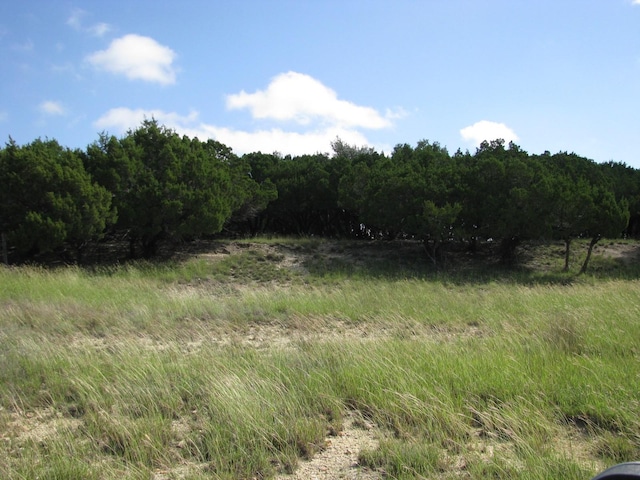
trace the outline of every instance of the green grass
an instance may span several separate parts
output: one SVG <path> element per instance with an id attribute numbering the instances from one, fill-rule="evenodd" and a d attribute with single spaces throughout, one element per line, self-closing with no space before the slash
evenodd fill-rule
<path id="1" fill-rule="evenodd" d="M 586 479 L 610 464 L 640 459 L 640 281 L 606 266 L 579 280 L 555 270 L 481 273 L 466 265 L 467 281 L 459 271 L 438 273 L 379 258 L 380 250 L 354 259 L 354 245 L 278 239 L 244 245 L 239 252 L 213 259 L 204 257 L 158 265 L 142 263 L 89 271 L 74 267 L 50 270 L 34 267 L 0 268 L 0 477 L 5 478 L 197 478 L 267 478 L 294 470 L 298 462 L 321 451 L 327 434 L 338 432 L 349 409 L 379 426 L 380 446 L 359 452 L 360 465 L 386 472 L 387 478 L 549 478 Z M 308 271 L 288 267 L 284 260 L 289 254 L 304 254 Z"/>

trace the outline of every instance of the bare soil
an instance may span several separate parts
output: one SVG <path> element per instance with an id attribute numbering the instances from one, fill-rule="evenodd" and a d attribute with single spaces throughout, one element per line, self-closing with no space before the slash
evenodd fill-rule
<path id="1" fill-rule="evenodd" d="M 382 432 L 372 423 L 365 420 L 355 412 L 349 412 L 343 422 L 343 430 L 335 436 L 326 437 L 324 450 L 309 460 L 299 462 L 298 468 L 292 475 L 279 475 L 274 478 L 278 480 L 332 480 L 336 479 L 355 480 L 377 480 L 383 478 L 382 473 L 361 467 L 358 463 L 358 455 L 361 450 L 366 449 L 371 450 L 377 447 Z"/>

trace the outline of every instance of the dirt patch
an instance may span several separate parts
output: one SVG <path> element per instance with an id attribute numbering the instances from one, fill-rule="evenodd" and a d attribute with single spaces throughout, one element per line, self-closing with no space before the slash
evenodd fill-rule
<path id="1" fill-rule="evenodd" d="M 638 263 L 640 260 L 640 245 L 635 243 L 615 242 L 608 242 L 610 243 L 597 244 L 594 248 L 594 254 L 599 254 L 606 258 L 611 258 L 619 260 L 625 264 Z"/>
<path id="2" fill-rule="evenodd" d="M 254 323 L 226 328 L 222 326 L 200 327 L 185 334 L 185 338 L 166 339 L 159 335 L 141 333 L 124 338 L 109 334 L 99 337 L 84 335 L 76 335 L 69 342 L 75 348 L 88 349 L 92 351 L 116 351 L 121 348 L 135 348 L 150 351 L 178 350 L 183 354 L 197 354 L 202 351 L 214 347 L 239 346 L 263 351 L 270 350 L 294 350 L 309 343 L 317 344 L 347 341 L 351 342 L 366 343 L 389 339 L 418 340 L 427 343 L 455 342 L 467 338 L 478 338 L 492 335 L 492 333 L 478 326 L 437 326 L 416 324 L 408 326 L 363 325 L 333 318 L 309 318 L 290 325 L 276 322 L 268 323 Z"/>
<path id="3" fill-rule="evenodd" d="M 301 461 L 293 474 L 275 476 L 276 480 L 324 480 L 345 479 L 376 480 L 384 478 L 381 473 L 362 467 L 358 464 L 358 453 L 365 448 L 369 450 L 377 448 L 381 432 L 374 424 L 364 419 L 355 412 L 349 412 L 344 419 L 344 428 L 338 435 L 325 438 L 325 449 L 307 461 Z"/>
<path id="4" fill-rule="evenodd" d="M 14 443 L 19 448 L 26 443 L 30 442 L 39 443 L 45 442 L 49 439 L 57 436 L 64 432 L 75 431 L 81 426 L 82 422 L 78 419 L 66 417 L 60 412 L 51 407 L 33 411 L 27 411 L 1 412 L 5 417 L 5 428 L 0 437 L 0 441 Z"/>

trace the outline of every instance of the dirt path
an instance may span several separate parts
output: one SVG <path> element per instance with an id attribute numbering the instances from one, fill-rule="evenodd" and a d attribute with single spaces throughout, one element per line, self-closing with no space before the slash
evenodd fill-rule
<path id="1" fill-rule="evenodd" d="M 344 428 L 336 437 L 326 437 L 326 448 L 308 461 L 300 461 L 294 473 L 290 475 L 280 475 L 275 477 L 276 480 L 333 480 L 338 479 L 357 480 L 378 480 L 383 478 L 380 473 L 358 466 L 358 453 L 364 449 L 375 449 L 378 444 L 379 431 L 374 425 L 362 419 L 354 413 L 349 413 L 344 420 Z"/>

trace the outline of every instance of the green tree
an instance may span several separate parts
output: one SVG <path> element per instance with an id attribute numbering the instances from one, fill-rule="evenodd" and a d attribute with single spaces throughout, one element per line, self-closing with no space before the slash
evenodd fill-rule
<path id="1" fill-rule="evenodd" d="M 118 215 L 117 228 L 129 233 L 132 256 L 136 243 L 142 246 L 143 256 L 154 256 L 161 241 L 187 239 L 198 235 L 218 233 L 231 214 L 234 206 L 240 203 L 233 188 L 230 162 L 234 157 L 229 148 L 218 142 L 211 140 L 204 142 L 182 136 L 152 120 L 146 120 L 135 130 L 131 131 L 119 141 L 101 134 L 101 138 L 87 149 L 86 164 L 95 177 L 112 191 Z"/>
<path id="2" fill-rule="evenodd" d="M 636 238 L 640 237 L 640 171 L 621 162 L 615 162 L 611 161 L 599 165 L 606 178 L 610 179 L 610 184 L 612 187 L 617 201 L 626 200 L 629 205 L 630 219 L 625 234 Z"/>
<path id="3" fill-rule="evenodd" d="M 453 204 L 449 203 L 438 205 L 432 200 L 425 201 L 420 224 L 422 228 L 418 230 L 419 234 L 423 239 L 423 243 L 428 256 L 434 265 L 437 265 L 440 254 L 440 249 L 444 243 L 452 239 L 454 226 L 462 209 L 462 205 L 458 203 Z"/>
<path id="4" fill-rule="evenodd" d="M 458 179 L 456 164 L 445 149 L 437 143 L 421 140 L 414 148 L 408 144 L 396 145 L 390 157 L 373 154 L 354 156 L 354 163 L 341 184 L 342 202 L 350 206 L 368 228 L 392 238 L 401 235 L 422 240 L 428 256 L 435 265 L 440 257 L 442 246 L 454 238 L 454 231 L 461 208 L 457 187 Z"/>
<path id="5" fill-rule="evenodd" d="M 20 254 L 27 255 L 54 250 L 66 242 L 74 247 L 79 259 L 87 242 L 100 236 L 109 222 L 113 220 L 111 208 L 111 195 L 106 189 L 94 182 L 84 168 L 80 157 L 80 153 L 61 146 L 54 140 L 38 140 L 21 147 L 11 141 L 0 153 L 0 229 Z"/>
<path id="6" fill-rule="evenodd" d="M 571 245 L 574 239 L 585 235 L 589 226 L 590 216 L 589 211 L 593 206 L 593 185 L 602 183 L 604 179 L 599 173 L 595 162 L 571 153 L 561 152 L 552 156 L 547 152 L 539 157 L 549 171 L 553 180 L 553 204 L 551 212 L 551 217 L 553 236 L 562 240 L 565 244 L 564 261 L 564 271 L 568 271 L 570 267 Z"/>
<path id="7" fill-rule="evenodd" d="M 248 156 L 230 158 L 231 175 L 235 193 L 233 197 L 232 214 L 226 224 L 230 230 L 246 228 L 252 236 L 256 234 L 264 227 L 261 223 L 260 214 L 265 210 L 269 203 L 278 198 L 277 188 L 269 178 L 258 180 L 254 178 L 249 158 Z"/>
<path id="8" fill-rule="evenodd" d="M 629 214 L 628 202 L 624 199 L 617 202 L 613 191 L 603 186 L 593 186 L 589 202 L 585 207 L 584 213 L 586 217 L 585 224 L 585 234 L 591 238 L 589 245 L 587 254 L 579 273 L 584 274 L 587 270 L 593 249 L 599 240 L 605 237 L 614 238 L 619 237 L 628 225 L 630 215 Z"/>
<path id="9" fill-rule="evenodd" d="M 553 203 L 553 190 L 552 179 L 543 164 L 513 143 L 509 143 L 509 148 L 505 148 L 503 140 L 483 142 L 474 156 L 467 156 L 464 183 L 464 206 L 461 214 L 466 229 L 473 236 L 500 241 L 501 260 L 505 263 L 512 263 L 515 259 L 516 248 L 524 240 L 548 237 L 551 231 L 550 213 Z"/>
<path id="10" fill-rule="evenodd" d="M 338 193 L 338 204 L 347 214 L 349 231 L 352 236 L 370 238 L 376 236 L 384 230 L 384 220 L 376 217 L 375 212 L 378 208 L 372 204 L 375 187 L 378 183 L 375 178 L 379 171 L 384 170 L 380 165 L 387 162 L 388 158 L 383 154 L 369 148 L 350 146 L 338 139 L 332 145 L 334 149 L 333 163 L 338 167 L 334 171 L 339 173 L 334 180 Z"/>
<path id="11" fill-rule="evenodd" d="M 253 177 L 258 182 L 269 180 L 277 187 L 277 199 L 271 201 L 263 214 L 266 227 L 272 231 L 285 234 L 335 236 L 343 233 L 341 227 L 344 222 L 344 209 L 339 206 L 338 189 L 338 182 L 341 176 L 338 161 L 324 154 L 294 156 L 268 155 L 256 153 L 248 156 Z"/>
<path id="12" fill-rule="evenodd" d="M 421 206 L 421 201 L 414 191 L 414 183 L 418 181 L 409 162 L 394 161 L 387 156 L 381 155 L 368 160 L 373 161 L 360 161 L 353 163 L 347 175 L 341 179 L 339 188 L 342 205 L 355 212 L 360 221 L 372 235 L 393 238 L 404 232 L 409 217 L 417 214 Z M 396 151 L 402 147 L 398 146 Z M 413 150 L 407 145 L 408 149 Z"/>
<path id="13" fill-rule="evenodd" d="M 561 152 L 552 156 L 547 154 L 539 157 L 549 170 L 553 179 L 553 189 L 554 201 L 551 214 L 554 236 L 563 240 L 565 244 L 565 255 L 564 270 L 569 271 L 570 251 L 573 238 L 590 238 L 587 255 L 579 273 L 584 273 L 587 269 L 593 249 L 599 240 L 605 236 L 619 237 L 627 227 L 629 220 L 629 204 L 625 195 L 620 195 L 620 190 L 630 195 L 633 190 L 629 188 L 624 189 L 615 183 L 614 178 L 602 165 L 573 153 Z"/>

